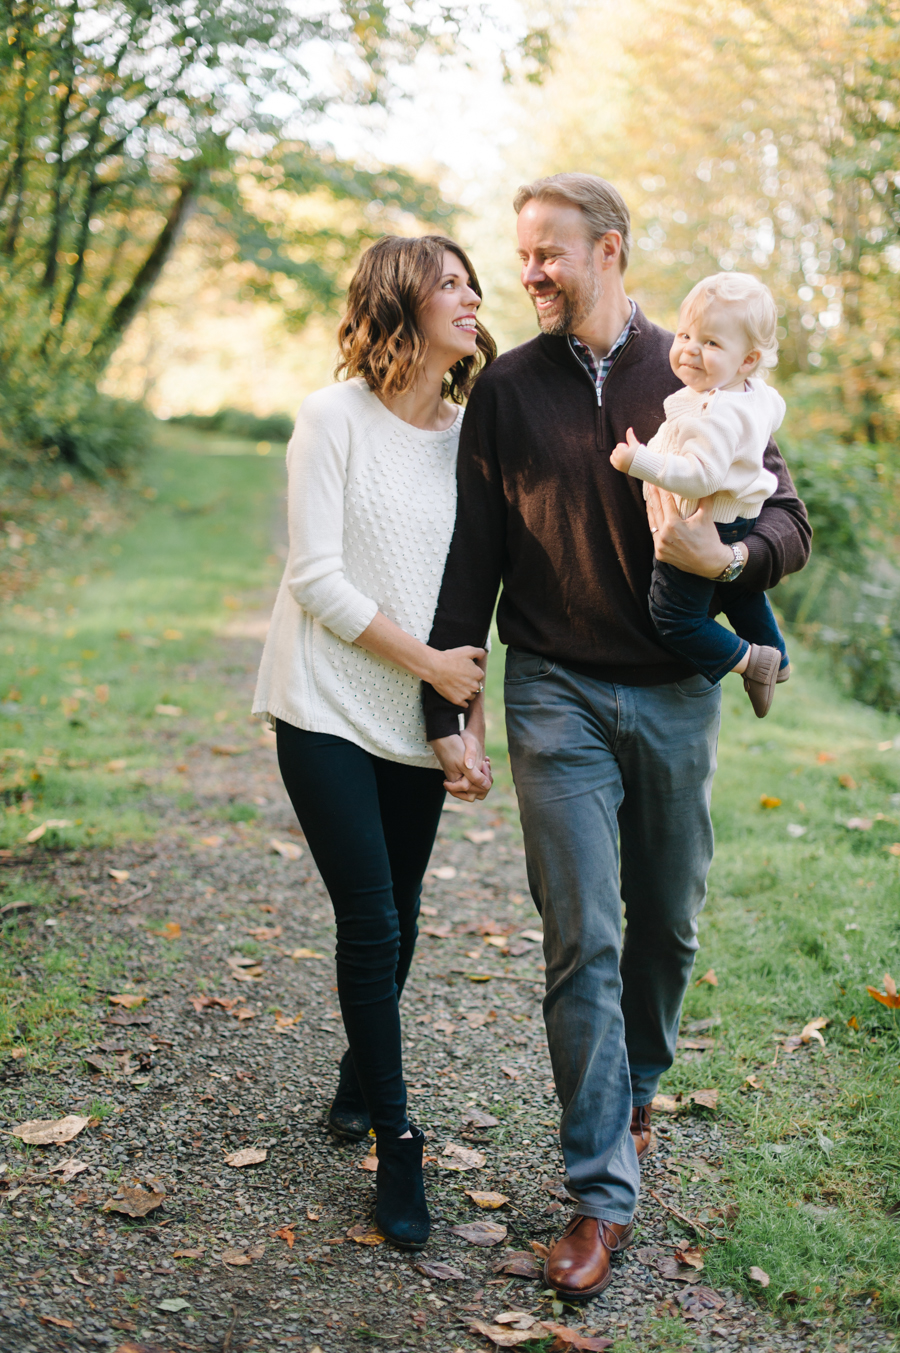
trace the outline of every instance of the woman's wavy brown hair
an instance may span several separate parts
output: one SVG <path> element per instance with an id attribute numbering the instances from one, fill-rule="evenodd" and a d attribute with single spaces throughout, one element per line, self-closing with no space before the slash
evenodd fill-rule
<path id="1" fill-rule="evenodd" d="M 418 324 L 424 304 L 441 279 L 445 250 L 455 253 L 467 271 L 472 289 L 481 297 L 482 292 L 475 272 L 464 250 L 450 239 L 436 234 L 416 238 L 385 236 L 371 245 L 361 258 L 348 289 L 347 309 L 338 331 L 340 357 L 335 370 L 335 378 L 362 376 L 374 393 L 390 397 L 405 393 L 417 379 L 426 359 L 427 342 Z M 445 376 L 442 395 L 458 405 L 466 399 L 478 373 L 496 357 L 496 344 L 486 329 L 476 320 L 477 352 L 457 362 Z"/>

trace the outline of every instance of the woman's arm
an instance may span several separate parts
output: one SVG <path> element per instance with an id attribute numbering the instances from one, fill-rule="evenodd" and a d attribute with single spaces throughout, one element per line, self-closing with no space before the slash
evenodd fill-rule
<path id="1" fill-rule="evenodd" d="M 431 745 L 445 772 L 445 787 L 452 796 L 470 801 L 485 798 L 493 784 L 490 760 L 484 753 L 485 730 L 484 695 L 481 691 L 471 703 L 466 718 L 465 728 L 462 732 L 434 739 Z M 486 671 L 487 657 L 482 664 Z"/>

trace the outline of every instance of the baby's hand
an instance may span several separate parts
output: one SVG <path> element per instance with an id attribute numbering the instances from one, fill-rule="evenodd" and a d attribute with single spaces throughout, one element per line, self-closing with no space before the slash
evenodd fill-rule
<path id="1" fill-rule="evenodd" d="M 636 451 L 641 445 L 630 427 L 626 433 L 627 443 L 619 442 L 611 454 L 611 464 L 618 470 L 626 473 L 630 470 Z"/>

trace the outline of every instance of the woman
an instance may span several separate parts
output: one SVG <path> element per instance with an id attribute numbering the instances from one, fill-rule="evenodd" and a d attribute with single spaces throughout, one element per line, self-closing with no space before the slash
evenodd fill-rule
<path id="1" fill-rule="evenodd" d="M 490 786 L 489 765 L 482 766 L 483 790 L 462 779 L 448 782 L 425 738 L 419 682 L 427 681 L 453 703 L 467 708 L 472 733 L 482 734 L 483 649 L 469 646 L 442 652 L 427 646 L 456 511 L 455 462 L 464 400 L 480 368 L 495 357 L 495 344 L 476 318 L 482 294 L 466 253 L 446 237 L 417 238 L 384 237 L 366 251 L 350 284 L 347 311 L 339 330 L 338 382 L 304 401 L 288 450 L 290 551 L 264 652 L 253 709 L 274 721 L 281 775 L 336 912 L 338 991 L 348 1044 L 328 1122 L 336 1136 L 361 1141 L 374 1126 L 378 1155 L 376 1221 L 386 1238 L 408 1249 L 424 1246 L 430 1226 L 422 1179 L 423 1133 L 407 1119 L 398 1003 L 414 950 L 421 887 L 447 788 L 463 797 L 484 797 Z"/>

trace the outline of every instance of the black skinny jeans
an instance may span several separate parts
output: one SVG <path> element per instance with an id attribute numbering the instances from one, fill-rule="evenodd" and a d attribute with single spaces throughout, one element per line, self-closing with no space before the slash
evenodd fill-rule
<path id="1" fill-rule="evenodd" d="M 402 1065 L 399 999 L 413 957 L 422 882 L 435 839 L 445 793 L 442 770 L 408 766 L 378 758 L 339 736 L 305 731 L 278 720 L 277 747 L 281 776 L 334 907 L 337 931 L 336 962 L 339 1000 L 353 1062 L 375 1131 L 401 1135 L 408 1129 Z"/>

